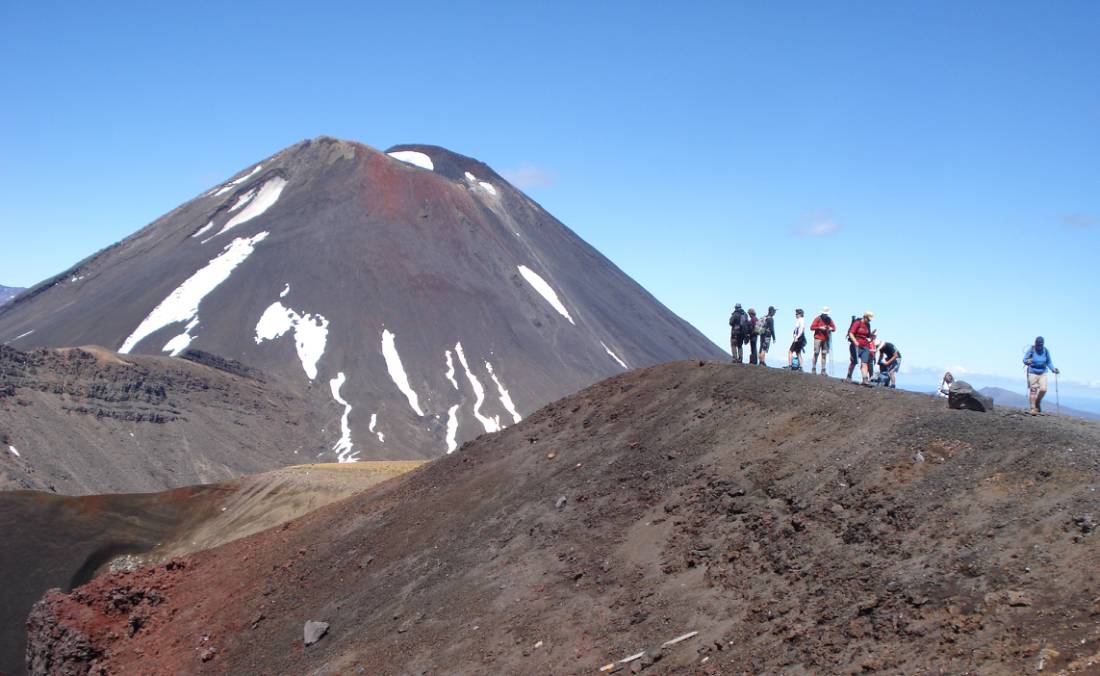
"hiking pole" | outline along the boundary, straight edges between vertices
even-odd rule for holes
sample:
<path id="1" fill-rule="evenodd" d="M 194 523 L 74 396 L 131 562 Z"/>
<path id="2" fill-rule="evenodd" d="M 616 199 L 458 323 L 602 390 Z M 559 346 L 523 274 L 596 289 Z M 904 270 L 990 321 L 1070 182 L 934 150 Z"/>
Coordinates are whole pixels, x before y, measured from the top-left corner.
<path id="1" fill-rule="evenodd" d="M 1060 398 L 1058 384 L 1058 374 L 1059 373 L 1055 372 L 1056 398 L 1056 415 L 1060 415 Z"/>

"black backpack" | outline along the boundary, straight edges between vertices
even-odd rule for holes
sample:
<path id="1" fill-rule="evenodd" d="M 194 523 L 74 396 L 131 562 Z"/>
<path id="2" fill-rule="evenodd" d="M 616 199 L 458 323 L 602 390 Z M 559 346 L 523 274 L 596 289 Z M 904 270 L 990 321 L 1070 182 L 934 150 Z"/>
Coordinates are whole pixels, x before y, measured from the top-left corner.
<path id="1" fill-rule="evenodd" d="M 749 328 L 750 326 L 747 314 L 743 311 L 737 310 L 730 316 L 730 325 L 734 336 L 747 337 L 749 334 Z"/>

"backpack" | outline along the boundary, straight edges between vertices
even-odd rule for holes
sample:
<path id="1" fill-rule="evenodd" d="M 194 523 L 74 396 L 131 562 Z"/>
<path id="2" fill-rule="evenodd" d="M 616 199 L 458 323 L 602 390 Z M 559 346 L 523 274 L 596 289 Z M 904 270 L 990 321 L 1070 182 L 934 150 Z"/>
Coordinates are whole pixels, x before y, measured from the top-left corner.
<path id="1" fill-rule="evenodd" d="M 753 329 L 753 334 L 759 336 L 764 336 L 767 332 L 767 327 L 770 317 L 765 317 L 763 318 L 758 318 Z"/>
<path id="2" fill-rule="evenodd" d="M 750 325 L 747 314 L 742 311 L 736 311 L 731 315 L 730 322 L 732 329 L 732 334 L 736 336 L 747 337 L 750 332 Z"/>

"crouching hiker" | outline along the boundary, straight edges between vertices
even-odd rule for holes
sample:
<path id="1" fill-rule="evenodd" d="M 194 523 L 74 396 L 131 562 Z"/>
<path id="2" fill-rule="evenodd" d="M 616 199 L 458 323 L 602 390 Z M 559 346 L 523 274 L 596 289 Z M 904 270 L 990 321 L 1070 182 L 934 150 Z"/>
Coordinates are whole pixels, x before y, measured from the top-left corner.
<path id="1" fill-rule="evenodd" d="M 950 393 L 950 388 L 954 381 L 954 377 L 950 371 L 946 371 L 942 379 L 941 383 L 937 391 L 937 396 L 945 398 L 949 397 Z"/>
<path id="2" fill-rule="evenodd" d="M 737 303 L 731 316 L 729 322 L 731 329 L 731 354 L 733 363 L 743 363 L 743 345 L 748 340 L 750 329 L 749 320 L 740 303 Z"/>
<path id="3" fill-rule="evenodd" d="M 1035 339 L 1035 343 L 1026 352 L 1023 361 L 1027 368 L 1027 376 L 1029 391 L 1029 400 L 1030 406 L 1029 413 L 1038 414 L 1042 413 L 1041 402 L 1047 391 L 1047 379 L 1046 372 L 1050 369 L 1055 375 L 1059 374 L 1059 370 L 1055 368 L 1049 350 L 1045 348 L 1044 338 L 1040 336 Z"/>
<path id="4" fill-rule="evenodd" d="M 883 380 L 883 385 L 892 388 L 896 388 L 896 379 L 901 363 L 901 354 L 894 344 L 881 340 L 877 342 L 878 348 L 879 361 L 878 361 L 880 373 Z"/>

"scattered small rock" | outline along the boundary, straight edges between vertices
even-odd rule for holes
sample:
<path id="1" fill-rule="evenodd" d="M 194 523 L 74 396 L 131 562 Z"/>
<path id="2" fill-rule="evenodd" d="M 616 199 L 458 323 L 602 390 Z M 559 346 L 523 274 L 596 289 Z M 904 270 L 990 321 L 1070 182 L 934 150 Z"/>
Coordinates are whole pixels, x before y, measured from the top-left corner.
<path id="1" fill-rule="evenodd" d="M 1091 515 L 1078 515 L 1073 518 L 1073 522 L 1080 530 L 1082 534 L 1089 534 L 1096 531 L 1098 525 L 1096 519 Z"/>
<path id="2" fill-rule="evenodd" d="M 557 509 L 560 510 L 566 506 L 567 500 L 566 496 L 560 496 L 557 500 L 555 504 Z"/>
<path id="3" fill-rule="evenodd" d="M 325 622 L 310 620 L 305 622 L 304 629 L 304 645 L 309 646 L 317 642 L 327 634 L 330 625 Z"/>
<path id="4" fill-rule="evenodd" d="M 552 460 L 558 455 L 554 452 L 548 452 L 546 456 L 547 459 Z"/>

